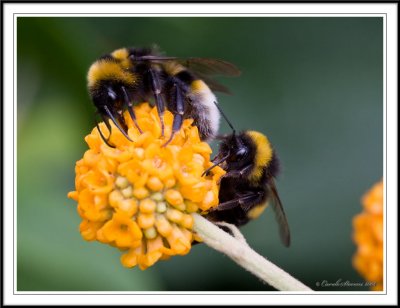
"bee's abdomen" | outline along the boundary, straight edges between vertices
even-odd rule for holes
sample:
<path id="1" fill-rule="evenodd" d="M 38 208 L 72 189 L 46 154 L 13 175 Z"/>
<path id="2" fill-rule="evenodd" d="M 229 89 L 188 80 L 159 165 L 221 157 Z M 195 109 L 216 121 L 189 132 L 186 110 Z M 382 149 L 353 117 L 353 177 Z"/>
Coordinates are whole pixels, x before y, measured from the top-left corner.
<path id="1" fill-rule="evenodd" d="M 220 114 L 216 106 L 217 100 L 214 94 L 203 80 L 199 79 L 194 79 L 190 85 L 190 95 L 192 102 L 193 109 L 193 113 L 200 125 L 198 125 L 200 135 L 202 140 L 212 139 L 217 133 L 219 128 Z"/>
<path id="2" fill-rule="evenodd" d="M 216 97 L 205 82 L 197 77 L 193 72 L 176 62 L 171 61 L 163 65 L 163 68 L 167 75 L 172 77 L 172 82 L 177 84 L 183 92 L 185 97 L 185 105 L 184 118 L 192 118 L 194 121 L 194 125 L 198 127 L 201 140 L 208 140 L 212 138 L 216 135 L 219 128 L 219 123 L 220 117 L 218 109 L 215 105 Z M 173 111 L 174 106 L 171 107 Z"/>

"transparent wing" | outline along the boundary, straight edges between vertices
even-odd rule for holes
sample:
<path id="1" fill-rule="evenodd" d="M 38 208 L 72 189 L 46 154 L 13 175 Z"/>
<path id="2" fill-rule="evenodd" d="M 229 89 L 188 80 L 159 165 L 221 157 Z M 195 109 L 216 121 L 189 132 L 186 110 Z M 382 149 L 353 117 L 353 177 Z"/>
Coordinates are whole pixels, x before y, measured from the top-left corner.
<path id="1" fill-rule="evenodd" d="M 218 82 L 214 79 L 206 75 L 202 74 L 198 72 L 194 72 L 197 77 L 198 78 L 204 81 L 212 91 L 216 91 L 221 92 L 228 94 L 232 94 L 232 92 L 225 86 Z"/>
<path id="2" fill-rule="evenodd" d="M 275 185 L 274 179 L 271 177 L 269 181 L 270 200 L 275 214 L 275 216 L 279 226 L 279 232 L 282 243 L 287 247 L 290 245 L 290 234 L 289 225 L 279 196 Z"/>
<path id="3" fill-rule="evenodd" d="M 226 93 L 231 94 L 230 90 L 226 87 L 220 83 L 216 81 L 213 77 L 219 75 L 232 77 L 236 77 L 240 75 L 241 71 L 233 64 L 229 62 L 223 60 L 206 58 L 188 58 L 186 59 L 178 60 L 178 62 L 185 66 L 191 71 L 199 78 L 203 80 L 210 88 L 212 90 Z"/>
<path id="4" fill-rule="evenodd" d="M 179 63 L 195 74 L 197 78 L 201 79 L 209 86 L 211 90 L 231 94 L 230 90 L 225 86 L 213 79 L 213 77 L 218 75 L 235 77 L 240 75 L 241 71 L 233 64 L 229 62 L 223 60 L 207 58 L 181 58 L 164 56 L 150 55 L 140 57 L 141 60 L 147 60 L 156 62 L 171 61 L 175 61 Z"/>
<path id="5" fill-rule="evenodd" d="M 183 64 L 184 66 L 193 71 L 204 75 L 211 76 L 220 75 L 236 77 L 240 75 L 241 71 L 233 64 L 229 62 L 223 60 L 207 58 L 189 58 L 185 59 L 178 59 L 177 61 Z"/>

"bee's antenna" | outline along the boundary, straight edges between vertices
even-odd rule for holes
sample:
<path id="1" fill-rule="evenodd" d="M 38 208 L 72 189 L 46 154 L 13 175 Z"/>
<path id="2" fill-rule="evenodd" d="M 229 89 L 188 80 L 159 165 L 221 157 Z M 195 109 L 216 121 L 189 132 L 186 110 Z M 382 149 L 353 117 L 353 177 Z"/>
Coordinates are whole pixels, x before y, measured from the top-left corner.
<path id="1" fill-rule="evenodd" d="M 207 175 L 208 175 L 209 172 L 214 168 L 222 163 L 228 158 L 230 154 L 229 154 L 225 156 L 220 159 L 216 162 L 210 167 L 203 172 L 202 176 Z"/>
<path id="2" fill-rule="evenodd" d="M 219 111 L 230 127 L 232 129 L 233 133 L 234 135 L 236 131 L 234 128 L 232 124 L 228 119 L 227 117 L 222 110 L 214 100 L 214 103 Z"/>

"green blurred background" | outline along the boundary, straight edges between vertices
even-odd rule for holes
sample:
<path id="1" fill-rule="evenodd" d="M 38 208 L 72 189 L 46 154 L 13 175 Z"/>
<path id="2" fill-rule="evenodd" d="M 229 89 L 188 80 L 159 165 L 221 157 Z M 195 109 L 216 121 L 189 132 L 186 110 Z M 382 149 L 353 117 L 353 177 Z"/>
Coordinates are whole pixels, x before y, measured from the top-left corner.
<path id="1" fill-rule="evenodd" d="M 204 245 L 196 245 L 188 255 L 160 262 L 145 271 L 124 268 L 118 259 L 121 253 L 114 248 L 96 242 L 85 242 L 77 231 L 80 222 L 75 202 L 67 198 L 67 192 L 74 190 L 74 165 L 87 148 L 83 139 L 93 127 L 93 107 L 87 93 L 86 74 L 90 64 L 100 56 L 121 47 L 159 45 L 169 56 L 221 58 L 234 63 L 244 72 L 239 78 L 223 78 L 218 80 L 231 88 L 234 95 L 217 94 L 221 105 L 237 129 L 254 129 L 268 134 L 282 161 L 283 169 L 277 184 L 290 224 L 292 235 L 292 246 L 286 249 L 280 242 L 275 221 L 270 208 L 257 220 L 243 227 L 242 231 L 253 248 L 314 289 L 324 291 L 367 290 L 367 288 L 317 288 L 315 282 L 364 281 L 352 267 L 351 259 L 356 249 L 351 238 L 353 216 L 361 211 L 360 198 L 383 175 L 383 18 L 259 18 L 203 18 L 199 17 L 169 18 L 41 18 L 19 17 L 17 23 L 18 114 L 17 193 L 17 287 L 18 291 L 131 290 L 170 291 L 245 291 L 272 290 L 226 257 Z M 229 132 L 227 125 L 222 121 L 221 132 Z"/>

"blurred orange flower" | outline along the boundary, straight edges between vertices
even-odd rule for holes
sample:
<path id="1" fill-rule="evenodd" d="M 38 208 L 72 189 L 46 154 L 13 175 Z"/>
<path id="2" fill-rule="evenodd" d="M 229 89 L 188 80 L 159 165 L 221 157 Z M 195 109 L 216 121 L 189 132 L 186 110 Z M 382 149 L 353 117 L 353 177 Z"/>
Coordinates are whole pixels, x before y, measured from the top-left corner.
<path id="1" fill-rule="evenodd" d="M 357 247 L 357 251 L 353 258 L 353 265 L 356 269 L 366 280 L 376 284 L 370 288 L 376 291 L 383 291 L 383 182 L 381 181 L 373 186 L 362 198 L 363 212 L 355 216 L 353 220 L 353 229 L 354 227 L 353 239 Z"/>
<path id="2" fill-rule="evenodd" d="M 137 122 L 143 133 L 139 132 L 127 112 L 124 115 L 128 128 L 128 133 L 133 142 L 129 141 L 112 123 L 112 134 L 108 142 L 116 146 L 112 149 L 104 143 L 95 127 L 85 139 L 90 148 L 76 164 L 75 191 L 70 192 L 67 196 L 78 202 L 77 211 L 83 220 L 80 226 L 80 233 L 85 240 L 105 243 L 124 251 L 121 261 L 124 266 L 131 267 L 138 265 L 141 269 L 145 269 L 161 259 L 166 259 L 173 255 L 183 255 L 190 252 L 192 240 L 202 241 L 192 230 L 193 220 L 191 213 L 204 213 L 211 208 L 218 205 L 219 179 L 225 172 L 219 167 L 214 168 L 208 176 L 202 176 L 203 172 L 213 164 L 210 160 L 211 148 L 199 138 L 197 127 L 191 125 L 193 121 L 187 118 L 168 146 L 163 146 L 171 132 L 173 116 L 168 110 L 164 115 L 165 129 L 165 136 L 161 136 L 161 127 L 156 108 L 152 108 L 146 102 L 135 107 Z M 100 128 L 105 136 L 109 133 L 102 122 Z"/>

